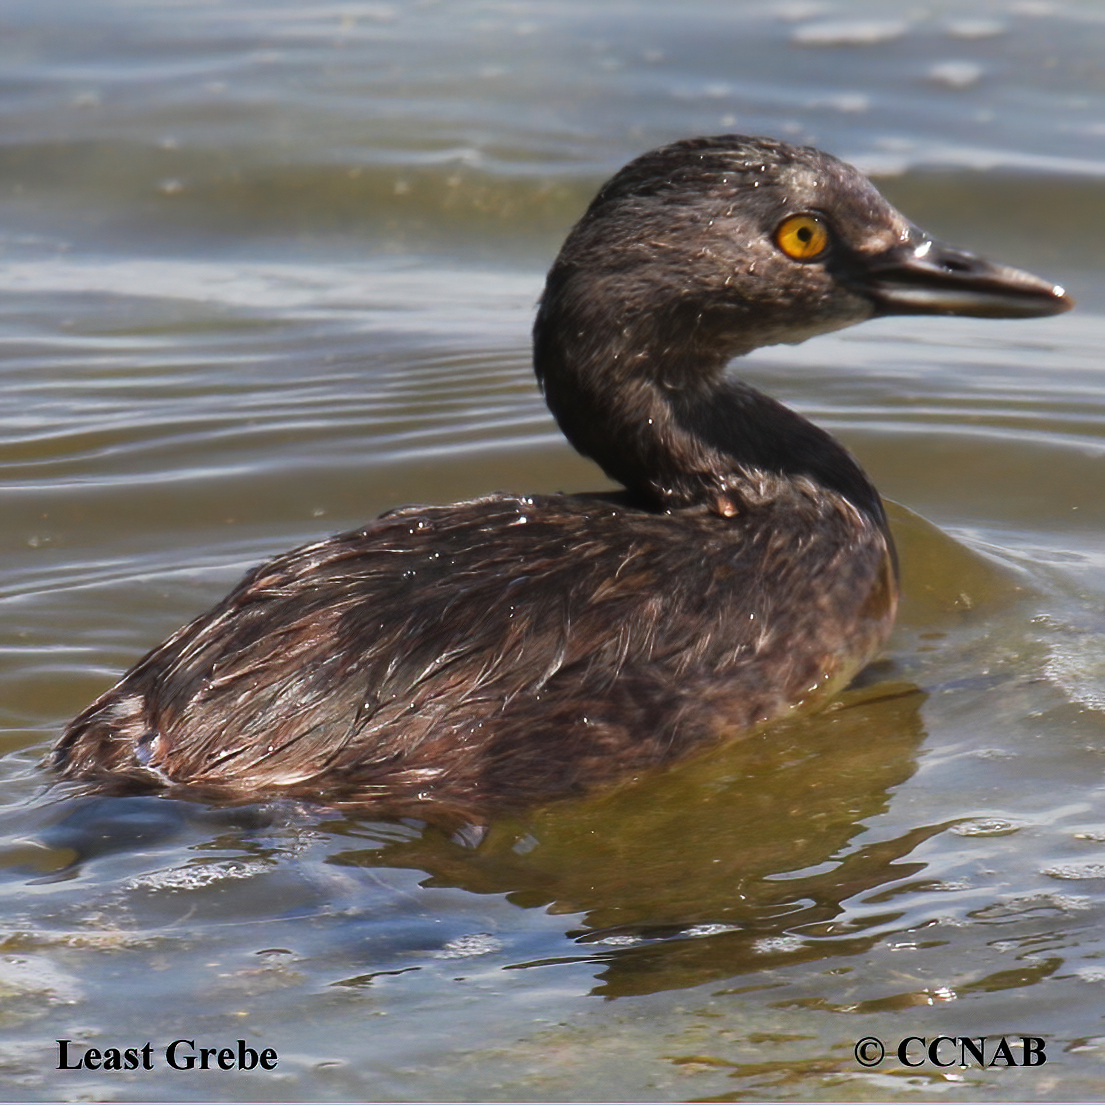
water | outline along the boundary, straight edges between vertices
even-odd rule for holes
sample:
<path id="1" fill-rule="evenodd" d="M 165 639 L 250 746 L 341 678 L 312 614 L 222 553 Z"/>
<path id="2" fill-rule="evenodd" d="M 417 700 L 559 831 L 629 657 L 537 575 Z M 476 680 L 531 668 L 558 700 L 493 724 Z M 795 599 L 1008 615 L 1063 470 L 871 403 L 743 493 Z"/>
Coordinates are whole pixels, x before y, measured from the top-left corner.
<path id="1" fill-rule="evenodd" d="M 1105 148 L 1105 14 L 1096 3 L 510 3 L 70 2 L 0 7 L 0 392 L 0 773 L 0 1093 L 6 1099 L 916 1099 L 1100 1098 L 1105 975 L 1105 542 L 1105 282 L 1099 257 Z M 47 791 L 39 761 L 64 723 L 146 649 L 217 598 L 259 558 L 409 501 L 448 501 L 502 487 L 531 491 L 598 488 L 602 477 L 562 442 L 531 383 L 527 335 L 544 268 L 599 181 L 636 153 L 675 136 L 730 130 L 815 142 L 875 173 L 888 196 L 932 232 L 1060 280 L 1080 302 L 1076 314 L 1041 321 L 890 320 L 747 359 L 744 374 L 844 438 L 890 499 L 906 576 L 902 618 L 884 658 L 839 708 L 612 795 L 549 809 L 456 839 L 413 823 L 356 822 L 290 804 L 224 811 L 150 799 L 89 801 Z M 1042 1037 L 1048 1062 L 1032 1068 L 859 1065 L 855 1041 L 913 1036 Z M 173 1040 L 277 1052 L 275 1071 L 172 1070 L 163 1054 Z M 56 1070 L 60 1038 L 72 1053 L 152 1045 L 152 1071 Z"/>

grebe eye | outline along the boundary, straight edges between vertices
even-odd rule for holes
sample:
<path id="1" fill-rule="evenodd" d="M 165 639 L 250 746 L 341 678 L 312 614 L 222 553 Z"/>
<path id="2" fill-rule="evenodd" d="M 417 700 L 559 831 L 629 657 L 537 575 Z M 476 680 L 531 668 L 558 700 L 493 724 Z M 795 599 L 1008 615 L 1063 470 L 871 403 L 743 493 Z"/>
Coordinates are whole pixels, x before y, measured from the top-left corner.
<path id="1" fill-rule="evenodd" d="M 827 225 L 819 217 L 809 214 L 801 214 L 788 217 L 780 224 L 775 233 L 775 242 L 784 254 L 795 261 L 808 261 L 817 259 L 825 253 L 830 243 L 830 235 Z"/>

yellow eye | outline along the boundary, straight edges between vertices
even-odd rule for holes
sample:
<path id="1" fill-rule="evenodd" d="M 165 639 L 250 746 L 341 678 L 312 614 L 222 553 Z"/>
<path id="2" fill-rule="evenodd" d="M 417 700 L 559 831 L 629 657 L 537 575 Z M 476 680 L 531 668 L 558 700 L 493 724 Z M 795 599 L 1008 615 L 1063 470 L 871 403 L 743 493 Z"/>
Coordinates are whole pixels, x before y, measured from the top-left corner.
<path id="1" fill-rule="evenodd" d="M 829 246 L 830 240 L 828 228 L 822 220 L 812 214 L 801 214 L 788 217 L 782 222 L 775 232 L 775 242 L 785 255 L 794 260 L 801 261 L 813 260 L 821 256 Z"/>

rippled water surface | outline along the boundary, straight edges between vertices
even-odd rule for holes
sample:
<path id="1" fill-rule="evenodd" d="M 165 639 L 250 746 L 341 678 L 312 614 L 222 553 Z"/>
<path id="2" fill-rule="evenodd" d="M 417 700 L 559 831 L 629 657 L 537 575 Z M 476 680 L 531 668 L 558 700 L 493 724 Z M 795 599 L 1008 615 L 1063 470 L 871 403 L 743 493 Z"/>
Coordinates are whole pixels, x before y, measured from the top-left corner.
<path id="1" fill-rule="evenodd" d="M 1105 281 L 1100 260 L 1105 174 L 1105 10 L 1097 3 L 518 2 L 305 4 L 272 0 L 63 0 L 0 7 L 0 901 L 0 1095 L 5 1099 L 1096 1099 L 1105 1083 Z M 623 790 L 452 837 L 419 824 L 358 821 L 288 804 L 224 810 L 148 798 L 91 800 L 49 791 L 39 762 L 63 724 L 149 647 L 216 599 L 259 558 L 408 501 L 448 501 L 493 490 L 585 490 L 604 481 L 561 440 L 531 380 L 527 335 L 545 267 L 600 180 L 637 152 L 677 136 L 726 130 L 818 143 L 873 173 L 890 198 L 932 232 L 1055 278 L 1080 301 L 1076 313 L 1042 321 L 892 320 L 747 358 L 740 371 L 846 440 L 890 499 L 905 573 L 903 615 L 885 656 L 836 708 Z M 1042 1037 L 1046 1065 L 860 1066 L 855 1041 L 913 1036 Z M 162 1050 L 175 1039 L 277 1051 L 273 1072 L 172 1071 Z M 153 1071 L 56 1070 L 58 1038 L 74 1049 L 153 1046 Z"/>

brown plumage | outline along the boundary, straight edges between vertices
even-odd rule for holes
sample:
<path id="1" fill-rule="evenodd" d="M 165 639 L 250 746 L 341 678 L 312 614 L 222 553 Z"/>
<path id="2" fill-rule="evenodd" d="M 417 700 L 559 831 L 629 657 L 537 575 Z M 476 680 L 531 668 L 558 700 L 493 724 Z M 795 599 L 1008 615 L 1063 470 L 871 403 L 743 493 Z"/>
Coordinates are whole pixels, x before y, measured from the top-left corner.
<path id="1" fill-rule="evenodd" d="M 882 313 L 951 313 L 1017 317 L 1054 313 L 1070 306 L 1061 288 L 931 241 L 896 212 L 856 170 L 816 150 L 726 135 L 677 143 L 638 158 L 607 183 L 570 235 L 551 271 L 535 328 L 535 366 L 550 406 L 570 441 L 628 489 L 622 496 L 490 496 L 464 503 L 394 510 L 363 528 L 287 553 L 251 571 L 227 598 L 155 649 L 68 727 L 51 758 L 60 775 L 108 788 L 178 788 L 236 799 L 287 794 L 396 812 L 473 811 L 578 793 L 826 699 L 872 657 L 890 631 L 896 604 L 894 556 L 881 500 L 856 462 L 837 442 L 802 417 L 724 373 L 731 357 L 772 341 L 794 341 Z"/>

